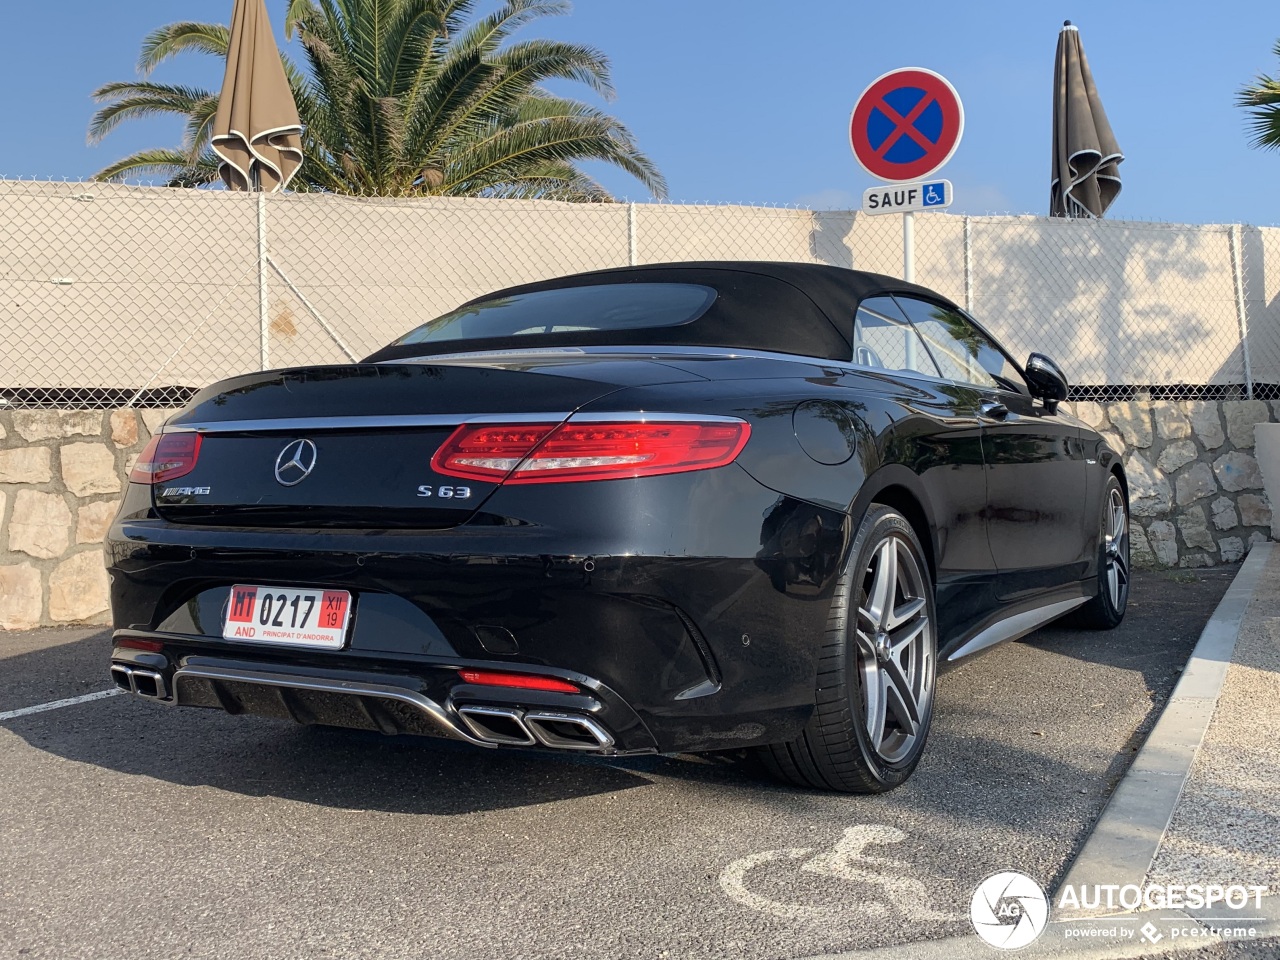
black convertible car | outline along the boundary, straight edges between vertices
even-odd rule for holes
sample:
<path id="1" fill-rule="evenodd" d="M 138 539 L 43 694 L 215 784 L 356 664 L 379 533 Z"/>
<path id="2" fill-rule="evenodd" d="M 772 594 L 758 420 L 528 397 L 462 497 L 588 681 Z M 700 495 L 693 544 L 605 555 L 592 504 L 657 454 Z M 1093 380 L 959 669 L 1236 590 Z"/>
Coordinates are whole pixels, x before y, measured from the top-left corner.
<path id="1" fill-rule="evenodd" d="M 888 277 L 811 264 L 727 262 L 652 265 L 575 275 L 491 293 L 425 324 L 358 364 L 255 372 L 207 387 L 155 437 L 137 465 L 107 543 L 115 630 L 110 671 L 119 687 L 157 701 L 329 725 L 449 737 L 479 746 L 621 754 L 754 750 L 776 774 L 802 786 L 880 792 L 904 782 L 919 761 L 930 726 L 938 666 L 1022 635 L 1069 611 L 1084 625 L 1109 629 L 1122 619 L 1128 594 L 1127 492 L 1121 462 L 1099 435 L 1058 408 L 1068 384 L 1050 359 L 1034 353 L 1022 368 L 969 316 L 935 292 Z"/>

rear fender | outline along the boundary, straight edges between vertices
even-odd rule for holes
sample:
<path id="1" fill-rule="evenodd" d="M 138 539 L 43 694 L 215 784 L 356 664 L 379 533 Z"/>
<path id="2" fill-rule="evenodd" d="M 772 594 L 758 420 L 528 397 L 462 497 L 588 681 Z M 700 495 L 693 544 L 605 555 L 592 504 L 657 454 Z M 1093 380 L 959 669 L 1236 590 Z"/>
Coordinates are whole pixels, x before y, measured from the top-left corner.
<path id="1" fill-rule="evenodd" d="M 939 545 L 938 528 L 930 502 L 920 478 L 904 464 L 885 464 L 864 482 L 848 511 L 855 522 L 859 522 L 873 503 L 885 503 L 895 508 L 908 519 L 926 552 L 932 579 L 936 582 Z"/>

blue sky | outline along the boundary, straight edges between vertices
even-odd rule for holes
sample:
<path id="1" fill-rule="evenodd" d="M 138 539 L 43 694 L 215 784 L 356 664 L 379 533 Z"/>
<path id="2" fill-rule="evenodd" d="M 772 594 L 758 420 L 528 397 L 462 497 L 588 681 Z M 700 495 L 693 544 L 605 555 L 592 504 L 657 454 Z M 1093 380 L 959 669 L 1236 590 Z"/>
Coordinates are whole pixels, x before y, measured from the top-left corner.
<path id="1" fill-rule="evenodd" d="M 1228 0 L 1213 3 L 1077 0 L 1061 4 L 1027 0 L 885 4 L 853 0 L 576 0 L 573 13 L 533 27 L 538 34 L 594 44 L 611 57 L 618 96 L 609 108 L 628 125 L 668 178 L 671 199 L 683 202 L 794 204 L 824 208 L 855 207 L 872 180 L 853 160 L 848 143 L 848 118 L 856 95 L 878 74 L 898 66 L 924 66 L 942 73 L 958 88 L 967 109 L 964 141 L 942 174 L 954 181 L 958 213 L 1045 213 L 1048 200 L 1051 81 L 1057 32 L 1064 18 L 1077 23 L 1106 109 L 1127 158 L 1122 167 L 1124 189 L 1110 217 L 1178 222 L 1280 223 L 1280 154 L 1248 149 L 1243 113 L 1231 104 L 1236 90 L 1259 72 L 1280 73 L 1271 49 L 1280 34 L 1280 9 L 1274 3 Z M 84 132 L 94 108 L 89 92 L 103 82 L 131 78 L 141 37 L 155 26 L 178 19 L 229 20 L 231 0 L 149 0 L 36 2 L 9 0 L 0 38 L 0 177 L 81 178 L 137 148 L 175 144 L 181 137 L 177 122 L 130 124 L 96 147 L 86 147 Z M 155 80 L 217 86 L 222 65 L 206 57 L 162 66 Z M 617 194 L 645 200 L 647 194 L 624 174 L 592 170 Z M 278 30 L 284 2 L 267 0 Z"/>

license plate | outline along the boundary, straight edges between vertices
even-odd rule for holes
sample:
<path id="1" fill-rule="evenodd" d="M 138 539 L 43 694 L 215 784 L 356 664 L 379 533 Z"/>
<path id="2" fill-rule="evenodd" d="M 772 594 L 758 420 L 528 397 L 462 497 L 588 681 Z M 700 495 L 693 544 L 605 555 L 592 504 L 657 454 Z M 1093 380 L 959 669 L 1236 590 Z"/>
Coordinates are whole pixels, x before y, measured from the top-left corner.
<path id="1" fill-rule="evenodd" d="M 351 608 L 351 597 L 348 591 L 250 585 L 234 585 L 232 589 L 222 636 L 229 640 L 338 650 L 343 646 Z"/>

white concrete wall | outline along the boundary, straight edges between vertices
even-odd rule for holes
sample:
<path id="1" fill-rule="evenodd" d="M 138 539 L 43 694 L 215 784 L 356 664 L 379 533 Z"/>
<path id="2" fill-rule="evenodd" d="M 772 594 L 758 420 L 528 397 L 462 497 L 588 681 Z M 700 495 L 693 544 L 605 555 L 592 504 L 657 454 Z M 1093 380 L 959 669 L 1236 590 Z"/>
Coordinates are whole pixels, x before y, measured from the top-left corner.
<path id="1" fill-rule="evenodd" d="M 429 198 L 394 200 L 294 195 L 266 198 L 268 251 L 298 291 L 268 274 L 271 365 L 342 361 L 341 341 L 359 357 L 463 300 L 514 283 L 635 262 L 749 258 L 822 262 L 898 275 L 902 266 L 900 219 L 851 213 L 731 206 L 622 205 Z M 0 180 L 0 387 L 197 386 L 259 365 L 257 197 L 212 191 Z M 917 216 L 917 280 L 965 304 L 967 271 L 973 311 L 1020 355 L 1038 348 L 1056 357 L 1075 382 L 1088 384 L 1239 383 L 1244 377 L 1230 227 L 934 215 Z M 1251 338 L 1253 380 L 1280 384 L 1280 230 L 1250 227 L 1239 231 L 1240 288 Z"/>

